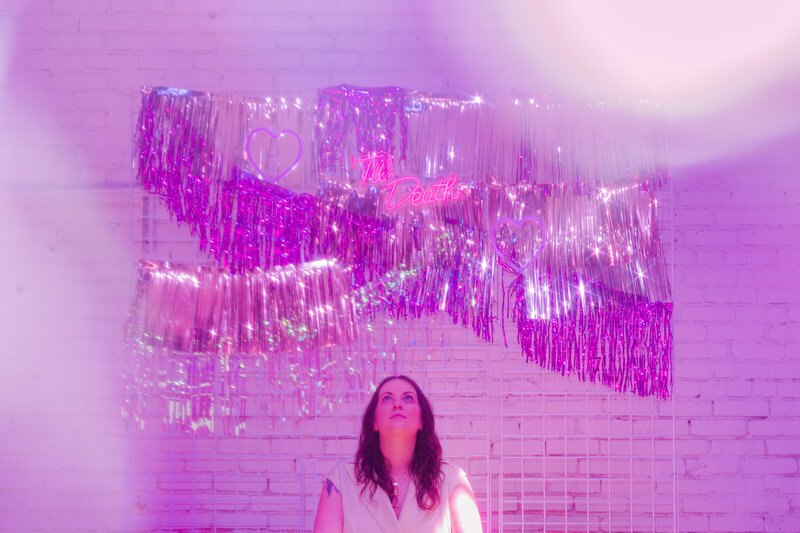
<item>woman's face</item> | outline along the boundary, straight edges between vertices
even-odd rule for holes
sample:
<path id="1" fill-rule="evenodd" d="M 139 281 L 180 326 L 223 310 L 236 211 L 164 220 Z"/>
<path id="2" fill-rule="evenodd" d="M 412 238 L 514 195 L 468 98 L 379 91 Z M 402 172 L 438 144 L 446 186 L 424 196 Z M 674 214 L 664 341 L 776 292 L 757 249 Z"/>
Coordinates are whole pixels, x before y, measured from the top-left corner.
<path id="1" fill-rule="evenodd" d="M 379 391 L 375 415 L 374 429 L 383 434 L 395 432 L 414 433 L 422 429 L 421 411 L 416 392 L 413 386 L 403 379 L 398 378 L 385 382 Z"/>

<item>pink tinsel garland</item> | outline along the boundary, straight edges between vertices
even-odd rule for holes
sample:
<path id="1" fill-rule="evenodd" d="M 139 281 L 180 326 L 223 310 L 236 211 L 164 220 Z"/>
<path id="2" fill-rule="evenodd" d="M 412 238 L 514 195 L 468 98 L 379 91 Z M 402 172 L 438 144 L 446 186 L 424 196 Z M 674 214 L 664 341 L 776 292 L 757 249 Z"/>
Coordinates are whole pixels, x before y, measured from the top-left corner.
<path id="1" fill-rule="evenodd" d="M 188 223 L 204 248 L 225 268 L 244 275 L 258 268 L 268 269 L 322 258 L 335 259 L 348 266 L 359 314 L 370 317 L 382 311 L 403 319 L 448 312 L 453 321 L 472 328 L 479 338 L 492 343 L 497 325 L 503 330 L 506 316 L 517 325 L 517 337 L 526 358 L 546 368 L 604 384 L 616 390 L 667 398 L 671 388 L 671 315 L 670 292 L 655 213 L 654 189 L 666 179 L 656 165 L 645 165 L 642 175 L 626 171 L 627 181 L 566 183 L 560 142 L 549 163 L 540 156 L 545 148 L 555 150 L 542 140 L 542 128 L 526 122 L 522 145 L 507 153 L 483 147 L 482 132 L 472 135 L 462 126 L 492 119 L 492 109 L 468 101 L 437 99 L 395 88 L 367 89 L 344 87 L 322 90 L 317 110 L 270 106 L 271 117 L 302 125 L 302 114 L 314 114 L 317 151 L 310 156 L 323 178 L 316 198 L 259 180 L 240 155 L 249 126 L 220 142 L 221 104 L 208 94 L 145 88 L 139 120 L 136 162 L 139 180 L 147 191 L 160 197 L 178 223 Z M 436 144 L 438 134 L 461 148 L 461 159 L 445 158 L 441 162 L 469 182 L 459 203 L 389 214 L 382 211 L 377 191 L 353 187 L 358 177 L 347 163 L 350 155 L 377 152 L 396 153 L 400 169 L 421 169 L 422 132 Z M 502 275 L 510 260 L 524 263 L 527 250 L 512 232 L 497 236 L 509 256 L 499 262 L 489 240 L 489 226 L 500 217 L 519 218 L 537 212 L 548 233 L 547 245 L 531 270 L 507 287 Z M 523 182 L 511 184 L 496 183 L 490 170 L 499 161 Z M 554 183 L 535 185 L 550 168 L 554 169 Z M 576 156 L 569 162 L 574 172 L 588 174 Z M 469 149 L 481 149 L 472 168 L 468 165 Z M 539 297 L 522 288 L 533 283 Z M 586 289 L 589 301 L 578 298 Z M 288 127 L 276 121 L 276 130 Z"/>

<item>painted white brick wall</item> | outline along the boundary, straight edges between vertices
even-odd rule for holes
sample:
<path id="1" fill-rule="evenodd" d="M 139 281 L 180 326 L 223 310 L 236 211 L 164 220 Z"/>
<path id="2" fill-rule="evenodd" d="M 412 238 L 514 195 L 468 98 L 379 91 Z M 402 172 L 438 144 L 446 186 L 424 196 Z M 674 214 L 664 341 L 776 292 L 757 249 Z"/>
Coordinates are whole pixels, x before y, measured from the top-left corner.
<path id="1" fill-rule="evenodd" d="M 676 177 L 676 241 L 675 290 L 676 374 L 677 412 L 687 423 L 685 434 L 679 435 L 678 452 L 683 470 L 679 483 L 682 529 L 722 531 L 793 531 L 800 523 L 797 501 L 799 449 L 797 397 L 800 393 L 800 371 L 795 355 L 798 350 L 798 321 L 793 311 L 798 299 L 798 284 L 790 278 L 799 258 L 796 243 L 800 237 L 796 176 L 800 157 L 784 149 L 791 140 L 783 139 L 715 166 L 682 169 Z"/>
<path id="2" fill-rule="evenodd" d="M 120 531 L 124 526 L 127 443 L 117 416 L 123 329 L 130 292 L 129 198 L 132 110 L 139 85 L 159 85 L 254 94 L 296 92 L 311 95 L 316 88 L 332 84 L 395 85 L 438 92 L 509 91 L 520 87 L 536 90 L 535 73 L 523 73 L 497 19 L 463 16 L 463 10 L 482 10 L 480 2 L 224 0 L 117 1 L 113 0 L 14 0 L 0 4 L 0 263 L 2 273 L 0 411 L 0 531 Z M 673 169 L 675 196 L 675 379 L 680 531 L 796 531 L 800 525 L 800 357 L 800 288 L 793 278 L 800 260 L 800 185 L 796 178 L 800 164 L 797 135 L 710 165 Z M 476 66 L 496 60 L 505 76 L 486 76 Z M 493 35 L 453 50 L 450 45 L 472 34 Z"/>

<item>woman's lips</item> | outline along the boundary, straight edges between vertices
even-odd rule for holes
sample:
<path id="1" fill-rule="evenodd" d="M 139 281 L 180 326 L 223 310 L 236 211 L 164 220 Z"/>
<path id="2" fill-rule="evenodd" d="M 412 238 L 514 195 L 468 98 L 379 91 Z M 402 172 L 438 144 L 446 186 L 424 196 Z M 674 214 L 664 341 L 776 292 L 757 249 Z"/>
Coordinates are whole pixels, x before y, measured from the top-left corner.
<path id="1" fill-rule="evenodd" d="M 398 413 L 391 416 L 392 419 L 397 418 L 401 418 L 405 419 L 406 417 L 407 416 Z"/>

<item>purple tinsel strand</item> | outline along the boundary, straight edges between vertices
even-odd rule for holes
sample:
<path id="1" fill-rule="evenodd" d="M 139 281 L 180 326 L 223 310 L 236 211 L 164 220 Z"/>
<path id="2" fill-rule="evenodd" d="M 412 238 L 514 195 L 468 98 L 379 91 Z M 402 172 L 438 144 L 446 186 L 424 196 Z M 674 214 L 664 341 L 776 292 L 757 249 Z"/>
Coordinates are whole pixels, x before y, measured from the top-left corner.
<path id="1" fill-rule="evenodd" d="M 316 114 L 318 158 L 319 169 L 324 172 L 338 172 L 337 162 L 344 162 L 345 155 L 342 149 L 347 135 L 352 130 L 356 136 L 356 149 L 359 154 L 380 153 L 393 154 L 395 149 L 393 142 L 395 124 L 399 121 L 401 141 L 400 152 L 400 159 L 404 159 L 407 146 L 407 117 L 404 111 L 405 101 L 405 90 L 397 87 L 366 88 L 341 85 L 320 90 Z"/>
<path id="2" fill-rule="evenodd" d="M 142 186 L 150 193 L 158 194 L 178 223 L 185 222 L 197 233 L 200 246 L 232 273 L 323 258 L 338 258 L 351 267 L 353 286 L 374 289 L 363 306 L 365 317 L 381 309 L 397 317 L 432 315 L 444 308 L 454 322 L 471 327 L 479 338 L 492 341 L 495 320 L 492 302 L 493 277 L 477 267 L 488 247 L 485 220 L 514 208 L 503 197 L 509 192 L 524 196 L 530 207 L 570 205 L 573 196 L 597 202 L 598 187 L 583 182 L 574 185 L 558 184 L 516 190 L 481 186 L 471 197 L 477 216 L 472 220 L 472 205 L 452 213 L 447 244 L 435 239 L 423 224 L 364 214 L 354 198 L 340 204 L 296 193 L 260 180 L 234 165 L 215 175 L 210 170 L 215 164 L 213 138 L 205 129 L 211 106 L 210 98 L 194 96 L 194 110 L 182 94 L 145 90 L 138 124 L 137 165 Z M 647 194 L 638 199 L 632 192 L 620 200 L 602 230 L 619 257 L 610 265 L 597 262 L 589 265 L 607 276 L 603 280 L 587 280 L 604 303 L 593 310 L 580 305 L 569 312 L 546 319 L 527 319 L 522 280 L 509 288 L 509 307 L 518 327 L 518 340 L 527 359 L 556 372 L 606 384 L 616 390 L 667 397 L 671 386 L 671 304 L 660 302 L 650 294 L 620 293 L 618 271 L 629 270 L 632 258 L 653 259 L 651 279 L 665 279 L 654 206 L 647 207 Z M 400 154 L 405 158 L 407 117 L 403 111 L 404 91 L 398 88 L 362 89 L 345 86 L 321 90 L 317 114 L 325 120 L 318 131 L 320 169 L 339 171 L 334 164 L 344 159 L 347 134 L 354 133 L 356 153 L 383 152 L 394 153 L 397 125 L 402 136 Z M 577 247 L 543 251 L 541 265 L 574 267 Z M 522 142 L 518 180 L 529 174 L 534 154 Z M 667 176 L 656 170 L 638 185 L 644 194 Z M 400 267 L 410 273 L 402 282 L 386 277 Z M 506 261 L 523 263 L 517 248 L 511 247 Z M 635 255 L 623 251 L 632 238 Z M 650 210 L 651 224 L 640 223 Z M 661 294 L 669 294 L 668 284 Z"/>

